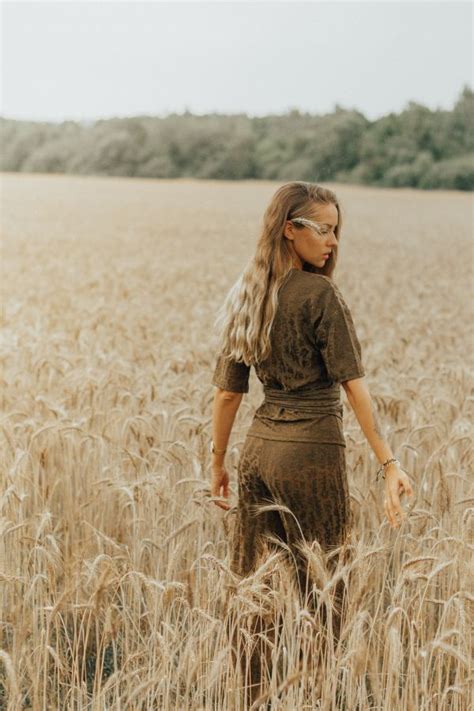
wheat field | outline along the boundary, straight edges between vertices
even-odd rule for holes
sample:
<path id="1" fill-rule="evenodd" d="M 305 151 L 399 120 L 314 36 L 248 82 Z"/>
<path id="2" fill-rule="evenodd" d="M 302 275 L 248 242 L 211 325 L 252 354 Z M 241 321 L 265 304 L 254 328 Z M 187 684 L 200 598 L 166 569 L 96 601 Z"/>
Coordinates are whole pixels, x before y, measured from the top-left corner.
<path id="1" fill-rule="evenodd" d="M 274 646 L 269 691 L 257 708 L 363 711 L 467 711 L 472 701 L 473 540 L 472 435 L 473 408 L 472 197 L 466 193 L 383 189 L 329 184 L 342 202 L 343 230 L 335 279 L 352 310 L 362 347 L 367 382 L 387 439 L 411 478 L 416 494 L 401 528 L 391 529 L 383 513 L 383 483 L 375 481 L 377 462 L 343 394 L 349 484 L 354 517 L 351 560 L 339 572 L 349 583 L 348 612 L 340 648 L 324 647 L 321 622 L 299 606 L 290 579 L 277 555 L 269 555 L 250 579 L 236 580 L 228 567 L 227 537 L 233 516 L 210 502 L 208 446 L 214 389 L 210 382 L 216 353 L 213 325 L 217 307 L 253 252 L 264 208 L 279 184 L 270 182 L 173 181 L 79 176 L 2 174 L 1 484 L 1 596 L 0 707 L 6 709 L 115 711 L 243 709 L 241 677 L 225 636 L 228 623 L 246 626 L 254 610 L 264 609 L 270 620 L 283 613 L 283 628 Z M 242 401 L 230 439 L 231 504 L 236 504 L 238 456 L 254 411 L 262 399 L 261 386 L 252 369 L 249 392 Z M 333 580 L 326 576 L 317 549 L 313 554 L 322 604 L 330 607 Z"/>

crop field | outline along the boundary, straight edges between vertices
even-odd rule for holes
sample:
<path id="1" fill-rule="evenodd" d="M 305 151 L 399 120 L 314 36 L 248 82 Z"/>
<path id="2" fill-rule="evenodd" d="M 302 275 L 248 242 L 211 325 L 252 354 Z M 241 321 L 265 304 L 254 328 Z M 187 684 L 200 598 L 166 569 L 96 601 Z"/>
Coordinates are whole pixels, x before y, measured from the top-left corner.
<path id="1" fill-rule="evenodd" d="M 338 649 L 326 646 L 320 618 L 299 607 L 291 578 L 277 554 L 268 555 L 254 575 L 239 581 L 228 568 L 228 538 L 235 510 L 225 512 L 209 500 L 211 415 L 214 390 L 211 378 L 217 351 L 213 324 L 218 306 L 253 253 L 265 207 L 280 183 L 141 179 L 6 173 L 2 175 L 2 248 L 0 570 L 0 708 L 7 710 L 176 711 L 243 710 L 243 681 L 226 634 L 229 625 L 240 626 L 250 645 L 255 640 L 248 626 L 256 609 L 273 619 L 280 614 L 284 624 L 271 649 L 273 663 L 268 693 L 258 708 L 339 711 L 467 711 L 472 702 L 473 536 L 473 252 L 472 195 L 458 192 L 383 189 L 331 184 L 342 204 L 342 237 L 334 279 L 350 306 L 362 347 L 366 378 L 386 438 L 412 480 L 415 494 L 401 528 L 391 529 L 383 511 L 383 481 L 375 482 L 377 462 L 343 393 L 348 475 L 354 519 L 350 559 L 339 572 L 348 583 L 348 612 Z M 231 436 L 226 463 L 231 477 L 231 505 L 236 506 L 238 456 L 263 390 L 252 369 L 249 394 L 244 395 Z M 333 585 L 316 548 L 313 553 L 321 604 L 329 607 Z"/>

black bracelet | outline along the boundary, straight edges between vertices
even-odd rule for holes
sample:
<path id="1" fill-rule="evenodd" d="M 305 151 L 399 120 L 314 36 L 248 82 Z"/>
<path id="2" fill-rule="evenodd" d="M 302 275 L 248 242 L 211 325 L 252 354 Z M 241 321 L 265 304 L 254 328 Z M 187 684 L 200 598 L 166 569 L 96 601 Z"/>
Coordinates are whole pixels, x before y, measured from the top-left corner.
<path id="1" fill-rule="evenodd" d="M 379 479 L 379 475 L 383 472 L 382 479 L 385 479 L 385 467 L 389 465 L 389 464 L 393 462 L 400 464 L 399 460 L 395 458 L 391 458 L 389 459 L 388 459 L 383 463 L 379 469 L 376 474 L 376 481 L 380 480 Z"/>

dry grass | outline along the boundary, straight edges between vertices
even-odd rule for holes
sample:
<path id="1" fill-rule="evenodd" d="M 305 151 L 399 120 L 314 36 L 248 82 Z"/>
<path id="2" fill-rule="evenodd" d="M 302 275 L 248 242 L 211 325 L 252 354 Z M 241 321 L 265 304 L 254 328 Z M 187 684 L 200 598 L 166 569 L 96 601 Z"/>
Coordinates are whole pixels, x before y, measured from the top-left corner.
<path id="1" fill-rule="evenodd" d="M 226 623 L 233 620 L 245 631 L 248 618 L 259 609 L 271 620 L 283 613 L 283 627 L 273 647 L 274 664 L 270 687 L 275 709 L 317 709 L 439 711 L 469 709 L 472 659 L 472 527 L 474 508 L 472 485 L 472 288 L 471 195 L 455 193 L 337 187 L 347 217 L 336 279 L 351 306 L 362 342 L 368 383 L 392 447 L 415 482 L 416 500 L 402 529 L 390 530 L 382 510 L 382 483 L 375 484 L 376 461 L 351 412 L 346 408 L 347 462 L 355 521 L 350 560 L 338 573 L 349 580 L 349 614 L 339 649 L 322 654 L 324 633 L 318 619 L 298 607 L 291 582 L 275 554 L 249 580 L 237 581 L 227 566 L 226 533 L 230 519 L 209 500 L 207 443 L 210 433 L 214 342 L 211 329 L 216 307 L 253 250 L 262 212 L 277 184 L 138 180 L 3 174 L 3 312 L 0 350 L 2 363 L 1 613 L 0 694 L 5 709 L 177 709 L 240 709 L 239 678 L 227 644 Z M 261 391 L 252 371 L 251 392 L 243 400 L 232 435 L 229 463 L 235 504 L 237 456 Z M 332 585 L 322 572 L 318 585 L 330 608 Z M 303 649 L 303 671 L 296 662 Z"/>

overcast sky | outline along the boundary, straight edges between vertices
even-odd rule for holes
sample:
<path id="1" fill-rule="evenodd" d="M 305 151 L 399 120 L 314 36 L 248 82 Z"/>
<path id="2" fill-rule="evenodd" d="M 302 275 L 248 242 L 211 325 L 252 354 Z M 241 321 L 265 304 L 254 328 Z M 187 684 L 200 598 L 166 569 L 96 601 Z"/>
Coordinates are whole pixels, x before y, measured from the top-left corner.
<path id="1" fill-rule="evenodd" d="M 2 2 L 2 89 L 0 114 L 7 117 L 38 120 L 91 119 L 115 116 L 164 115 L 174 111 L 233 113 L 245 112 L 252 116 L 284 112 L 292 108 L 319 114 L 332 111 L 335 104 L 359 110 L 371 120 L 391 111 L 400 112 L 411 99 L 433 108 L 451 109 L 465 83 L 472 87 L 473 12 L 471 2 L 432 1 L 316 2 L 178 2 L 131 2 L 103 1 L 21 2 Z"/>

